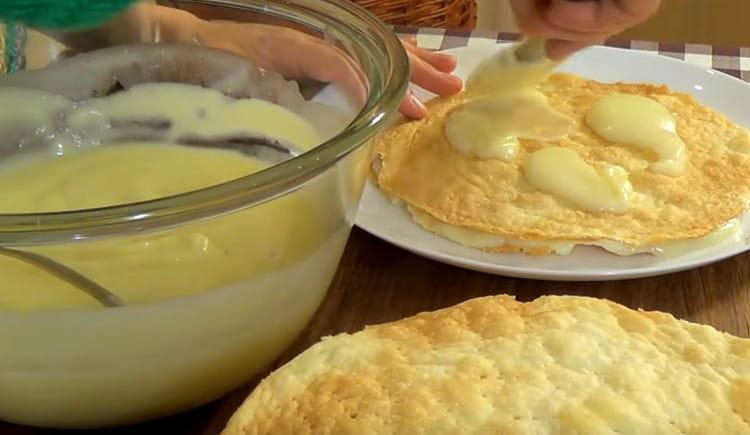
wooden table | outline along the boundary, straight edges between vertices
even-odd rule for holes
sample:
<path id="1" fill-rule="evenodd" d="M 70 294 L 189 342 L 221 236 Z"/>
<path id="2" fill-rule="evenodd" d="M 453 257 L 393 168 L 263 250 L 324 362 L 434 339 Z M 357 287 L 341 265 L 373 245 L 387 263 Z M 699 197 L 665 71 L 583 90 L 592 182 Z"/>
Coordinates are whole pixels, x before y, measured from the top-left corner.
<path id="1" fill-rule="evenodd" d="M 470 298 L 501 293 L 515 294 L 521 300 L 530 300 L 544 294 L 572 294 L 607 298 L 631 307 L 670 312 L 680 318 L 711 325 L 721 330 L 744 337 L 750 337 L 750 253 L 699 269 L 656 278 L 604 283 L 566 283 L 523 280 L 499 277 L 456 268 L 421 258 L 383 242 L 355 228 L 350 240 L 339 270 L 324 302 L 306 331 L 276 364 L 281 364 L 317 341 L 321 336 L 358 330 L 367 324 L 391 321 L 423 311 L 450 306 Z M 256 381 L 217 402 L 184 414 L 143 425 L 123 429 L 89 432 L 90 435 L 110 434 L 141 435 L 154 433 L 202 435 L 217 434 L 254 385 Z M 41 435 L 55 432 L 0 424 L 0 435 Z"/>

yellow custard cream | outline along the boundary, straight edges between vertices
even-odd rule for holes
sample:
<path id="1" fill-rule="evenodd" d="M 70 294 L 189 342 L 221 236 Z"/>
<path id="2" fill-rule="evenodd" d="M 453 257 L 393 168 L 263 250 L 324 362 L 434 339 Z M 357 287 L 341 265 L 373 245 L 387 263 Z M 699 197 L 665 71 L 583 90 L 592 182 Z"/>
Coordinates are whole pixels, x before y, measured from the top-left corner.
<path id="1" fill-rule="evenodd" d="M 625 95 L 621 94 L 608 96 L 598 100 L 585 116 L 585 122 L 595 133 L 607 141 L 629 145 L 649 151 L 656 155 L 656 161 L 649 166 L 651 171 L 659 174 L 676 177 L 684 173 L 687 156 L 685 143 L 677 134 L 676 119 L 663 105 L 650 98 L 637 95 Z"/>
<path id="2" fill-rule="evenodd" d="M 600 212 L 623 213 L 627 211 L 633 191 L 627 172 L 623 168 L 613 165 L 605 165 L 600 168 L 595 168 L 587 163 L 575 152 L 566 148 L 558 147 L 548 147 L 536 151 L 528 156 L 522 167 L 527 180 L 534 187 L 542 191 L 552 194 L 569 201 L 581 209 L 592 212 Z"/>
<path id="3" fill-rule="evenodd" d="M 731 220 L 721 227 L 705 236 L 694 239 L 673 241 L 657 244 L 641 246 L 634 246 L 612 240 L 525 240 L 513 237 L 507 237 L 447 224 L 436 219 L 431 216 L 412 207 L 408 207 L 409 211 L 417 223 L 434 233 L 459 244 L 478 249 L 492 249 L 507 245 L 517 248 L 528 250 L 543 248 L 550 249 L 557 255 L 569 255 L 576 246 L 591 246 L 601 248 L 611 253 L 621 256 L 629 256 L 647 254 L 669 257 L 674 257 L 714 246 L 722 242 L 739 241 L 742 236 L 740 219 Z"/>
<path id="4" fill-rule="evenodd" d="M 45 255 L 81 273 L 118 295 L 129 305 L 182 296 L 221 287 L 277 269 L 297 260 L 320 242 L 318 215 L 313 204 L 294 197 L 283 197 L 261 207 L 234 213 L 216 221 L 197 224 L 159 234 L 115 238 L 78 246 L 52 246 L 29 249 Z M 87 209 L 161 198 L 214 185 L 257 172 L 265 167 L 264 163 L 232 151 L 153 144 L 122 144 L 71 153 L 62 157 L 28 161 L 0 171 L 0 213 L 52 211 Z M 21 311 L 29 311 L 97 307 L 98 303 L 86 294 L 62 281 L 18 260 L 0 256 L 0 275 L 4 278 L 0 290 L 0 307 Z"/>
<path id="5" fill-rule="evenodd" d="M 176 412 L 219 397 L 271 362 L 301 331 L 318 306 L 335 271 L 350 228 L 342 196 L 341 171 L 347 171 L 346 161 L 296 192 L 255 207 L 153 233 L 132 233 L 88 241 L 24 248 L 52 258 L 102 285 L 125 301 L 125 308 L 103 308 L 85 293 L 29 265 L 0 255 L 0 330 L 6 331 L 0 339 L 0 420 L 40 426 L 80 428 L 124 424 Z M 55 109 L 88 110 L 85 117 L 67 119 L 70 128 L 57 136 L 66 139 L 50 142 L 52 152 L 39 152 L 6 159 L 0 167 L 0 214 L 58 211 L 108 206 L 169 196 L 226 182 L 265 169 L 269 164 L 234 151 L 144 142 L 121 142 L 116 145 L 82 146 L 76 124 L 106 126 L 106 121 L 139 113 L 171 119 L 170 134 L 190 132 L 188 104 L 205 107 L 199 119 L 211 133 L 275 132 L 303 150 L 320 143 L 315 130 L 291 112 L 270 103 L 226 101 L 211 91 L 187 90 L 193 101 L 186 101 L 172 85 L 150 85 L 150 92 L 181 104 L 178 111 L 168 104 L 157 104 L 138 112 L 146 97 L 141 88 L 108 100 L 92 101 L 65 109 L 66 102 L 52 98 L 56 106 L 34 105 L 33 122 L 56 119 Z M 35 97 L 31 91 L 16 91 L 15 98 Z M 26 133 L 14 127 L 12 133 L 27 140 Z M 44 128 L 53 129 L 51 120 Z"/>
<path id="6" fill-rule="evenodd" d="M 565 138 L 571 132 L 573 121 L 551 107 L 545 95 L 537 89 L 537 85 L 551 72 L 554 63 L 548 61 L 520 62 L 512 50 L 503 50 L 502 55 L 489 57 L 469 78 L 466 85 L 464 104 L 451 112 L 444 127 L 446 139 L 457 150 L 467 154 L 473 154 L 482 159 L 498 159 L 508 162 L 514 161 L 519 153 L 521 139 L 545 141 Z"/>
<path id="7" fill-rule="evenodd" d="M 445 125 L 445 135 L 449 142 L 458 150 L 468 154 L 473 154 L 482 159 L 490 159 L 495 158 L 510 162 L 517 157 L 520 147 L 519 138 L 544 141 L 562 139 L 570 133 L 571 121 L 551 108 L 544 94 L 531 88 L 497 97 L 488 97 L 471 100 L 451 113 Z"/>
<path id="8" fill-rule="evenodd" d="M 306 150 L 319 143 L 319 135 L 309 123 L 280 106 L 258 99 L 234 99 L 224 95 L 216 90 L 175 83 L 145 83 L 115 94 L 107 98 L 92 99 L 80 105 L 66 119 L 73 126 L 84 127 L 91 122 L 92 118 L 103 118 L 107 120 L 164 120 L 170 123 L 166 137 L 170 140 L 199 135 L 205 137 L 237 136 L 250 133 L 278 139 L 284 139 Z M 137 117 L 133 114 L 137 107 Z"/>

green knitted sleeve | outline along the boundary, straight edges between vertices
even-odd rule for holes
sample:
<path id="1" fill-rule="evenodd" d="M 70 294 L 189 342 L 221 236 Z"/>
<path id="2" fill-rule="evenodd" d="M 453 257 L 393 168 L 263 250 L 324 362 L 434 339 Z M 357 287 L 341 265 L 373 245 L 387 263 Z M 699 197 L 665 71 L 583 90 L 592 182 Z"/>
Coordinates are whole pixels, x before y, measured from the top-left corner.
<path id="1" fill-rule="evenodd" d="M 25 27 L 47 30 L 60 31 L 80 30 L 96 26 L 110 19 L 127 9 L 138 0 L 0 0 L 0 75 L 18 70 L 23 68 L 24 58 L 23 48 L 25 44 Z"/>
<path id="2" fill-rule="evenodd" d="M 22 25 L 16 24 L 7 24 L 0 23 L 0 75 L 11 73 L 24 68 L 25 64 L 25 56 L 24 49 L 26 42 L 26 30 Z"/>
<path id="3" fill-rule="evenodd" d="M 0 0 L 0 21 L 7 23 L 20 23 L 32 28 L 52 30 L 65 30 L 80 29 L 95 26 L 106 21 L 129 7 L 137 0 Z"/>

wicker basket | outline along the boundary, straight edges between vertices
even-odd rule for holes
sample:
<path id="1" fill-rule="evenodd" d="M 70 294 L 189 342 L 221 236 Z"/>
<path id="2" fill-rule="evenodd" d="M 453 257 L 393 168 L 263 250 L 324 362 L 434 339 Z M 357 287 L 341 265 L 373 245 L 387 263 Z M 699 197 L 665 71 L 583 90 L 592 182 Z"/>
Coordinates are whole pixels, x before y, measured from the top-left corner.
<path id="1" fill-rule="evenodd" d="M 426 27 L 456 29 L 472 30 L 476 27 L 477 0 L 352 0 L 356 3 L 366 8 L 389 24 L 419 27 Z"/>

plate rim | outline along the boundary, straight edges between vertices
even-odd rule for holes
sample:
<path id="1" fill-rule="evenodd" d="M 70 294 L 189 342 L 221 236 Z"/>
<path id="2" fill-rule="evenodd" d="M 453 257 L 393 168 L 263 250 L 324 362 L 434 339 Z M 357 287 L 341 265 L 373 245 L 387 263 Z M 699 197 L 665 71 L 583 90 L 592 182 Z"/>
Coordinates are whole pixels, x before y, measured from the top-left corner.
<path id="1" fill-rule="evenodd" d="M 487 262 L 443 253 L 436 250 L 424 250 L 403 242 L 395 237 L 364 224 L 357 220 L 354 225 L 369 234 L 399 248 L 428 259 L 452 266 L 500 276 L 547 281 L 560 281 L 597 282 L 627 280 L 658 276 L 695 269 L 725 260 L 742 254 L 750 250 L 750 242 L 746 239 L 735 247 L 713 256 L 700 257 L 681 263 L 665 263 L 659 265 L 615 270 L 603 272 L 577 269 L 573 271 L 543 269 L 530 267 L 520 267 Z M 368 189 L 379 189 L 368 180 Z M 420 231 L 427 231 L 415 224 Z M 615 255 L 604 252 L 605 255 Z"/>
<path id="2" fill-rule="evenodd" d="M 385 195 L 373 184 L 368 175 L 362 199 L 354 222 L 357 227 L 371 235 L 408 252 L 437 262 L 457 267 L 500 276 L 547 281 L 565 281 L 598 282 L 636 279 L 670 274 L 695 269 L 719 262 L 742 254 L 750 250 L 750 240 L 746 237 L 727 250 L 677 263 L 669 261 L 662 264 L 624 269 L 615 269 L 606 271 L 568 270 L 553 270 L 541 268 L 492 263 L 441 252 L 435 249 L 411 245 L 388 233 L 363 222 L 359 211 L 364 205 L 368 189 L 373 189 L 377 194 Z M 721 81 L 729 79 L 734 85 L 746 87 L 750 91 L 750 83 L 739 78 L 715 69 L 702 67 L 673 57 L 651 52 L 606 46 L 594 46 L 587 50 L 625 54 L 632 57 L 646 57 L 673 64 L 682 68 L 688 68 L 694 71 L 720 77 Z M 492 45 L 489 41 L 485 47 L 469 46 L 451 48 L 441 52 L 452 54 L 458 54 L 468 51 L 478 51 L 491 46 L 497 50 L 512 44 L 508 42 L 498 42 Z M 428 231 L 412 222 L 419 231 Z M 564 69 L 564 63 L 560 66 Z"/>

